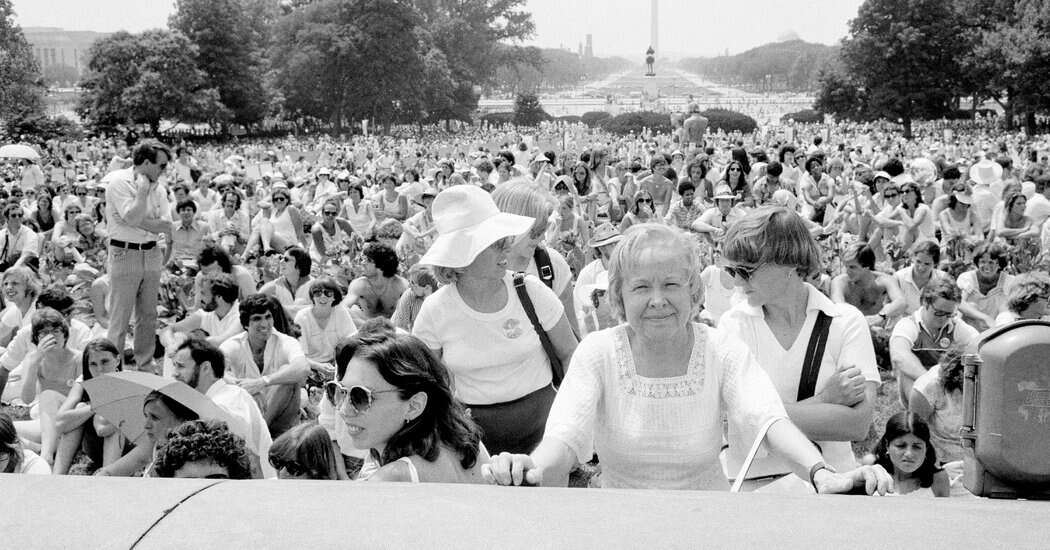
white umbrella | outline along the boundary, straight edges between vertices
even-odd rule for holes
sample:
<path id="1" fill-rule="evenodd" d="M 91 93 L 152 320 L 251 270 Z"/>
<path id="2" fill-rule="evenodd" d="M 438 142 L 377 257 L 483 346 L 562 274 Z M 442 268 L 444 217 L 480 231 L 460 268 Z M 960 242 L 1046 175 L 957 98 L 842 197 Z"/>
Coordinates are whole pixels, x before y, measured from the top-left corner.
<path id="1" fill-rule="evenodd" d="M 230 416 L 207 397 L 188 385 L 172 378 L 166 378 L 150 373 L 131 371 L 109 373 L 83 382 L 84 389 L 90 397 L 92 409 L 119 429 L 129 441 L 137 445 L 146 440 L 145 423 L 143 407 L 145 397 L 152 391 L 158 391 L 194 411 L 200 418 L 223 420 L 233 429 L 234 425 Z"/>
<path id="2" fill-rule="evenodd" d="M 40 159 L 40 155 L 32 148 L 26 145 L 18 144 L 11 144 L 0 147 L 0 158 L 12 158 L 32 160 L 36 161 Z"/>

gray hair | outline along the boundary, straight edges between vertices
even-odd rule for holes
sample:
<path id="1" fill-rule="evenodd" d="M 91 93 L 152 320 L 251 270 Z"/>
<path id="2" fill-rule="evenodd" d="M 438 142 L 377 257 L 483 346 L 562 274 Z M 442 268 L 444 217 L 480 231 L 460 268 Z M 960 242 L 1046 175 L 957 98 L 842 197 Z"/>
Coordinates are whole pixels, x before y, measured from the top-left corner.
<path id="1" fill-rule="evenodd" d="M 679 229 L 656 223 L 645 223 L 631 226 L 624 234 L 624 238 L 617 244 L 610 257 L 608 266 L 609 284 L 608 298 L 614 313 L 620 320 L 626 320 L 622 291 L 625 282 L 638 265 L 644 251 L 653 250 L 667 250 L 686 264 L 689 274 L 689 286 L 694 309 L 703 301 L 703 288 L 700 276 L 703 266 L 700 259 L 700 251 L 697 241 L 691 236 Z"/>

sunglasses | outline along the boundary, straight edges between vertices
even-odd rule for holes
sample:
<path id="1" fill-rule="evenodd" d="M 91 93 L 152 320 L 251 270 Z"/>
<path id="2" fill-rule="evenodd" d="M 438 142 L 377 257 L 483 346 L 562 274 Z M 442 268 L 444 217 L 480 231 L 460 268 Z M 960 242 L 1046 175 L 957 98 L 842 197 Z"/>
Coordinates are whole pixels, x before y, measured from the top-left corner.
<path id="1" fill-rule="evenodd" d="M 744 281 L 749 281 L 753 275 L 761 266 L 728 265 L 723 268 L 731 277 L 738 278 Z"/>
<path id="2" fill-rule="evenodd" d="M 292 460 L 285 460 L 271 455 L 268 460 L 275 470 L 279 471 L 283 469 L 290 475 L 297 477 L 308 474 L 309 470 Z"/>
<path id="3" fill-rule="evenodd" d="M 24 216 L 23 215 L 22 213 L 11 213 L 6 216 L 10 219 L 20 219 Z"/>
<path id="4" fill-rule="evenodd" d="M 398 392 L 401 391 L 397 389 L 385 390 L 372 390 L 366 387 L 356 385 L 348 388 L 336 381 L 328 381 L 324 387 L 326 398 L 338 409 L 341 409 L 349 402 L 350 407 L 358 414 L 362 414 L 368 411 L 371 407 L 377 394 Z"/>
<path id="5" fill-rule="evenodd" d="M 288 198 L 283 196 L 276 196 L 272 198 L 273 202 L 284 202 L 288 201 Z"/>
<path id="6" fill-rule="evenodd" d="M 896 193 L 891 193 L 889 194 L 884 194 L 884 198 L 888 199 L 892 198 L 896 198 L 900 195 Z"/>
<path id="7" fill-rule="evenodd" d="M 79 196 L 87 196 L 87 192 L 77 192 L 76 195 Z"/>
<path id="8" fill-rule="evenodd" d="M 730 172 L 738 172 L 741 170 L 738 168 L 734 167 L 727 170 Z"/>
<path id="9" fill-rule="evenodd" d="M 323 288 L 314 290 L 310 295 L 314 297 L 321 296 L 332 298 L 334 298 L 335 292 L 331 289 Z"/>
<path id="10" fill-rule="evenodd" d="M 326 216 L 336 216 L 338 213 L 334 211 L 325 211 L 322 213 Z"/>
<path id="11" fill-rule="evenodd" d="M 639 204 L 644 203 L 652 204 L 653 203 L 653 199 L 638 199 L 637 203 Z"/>

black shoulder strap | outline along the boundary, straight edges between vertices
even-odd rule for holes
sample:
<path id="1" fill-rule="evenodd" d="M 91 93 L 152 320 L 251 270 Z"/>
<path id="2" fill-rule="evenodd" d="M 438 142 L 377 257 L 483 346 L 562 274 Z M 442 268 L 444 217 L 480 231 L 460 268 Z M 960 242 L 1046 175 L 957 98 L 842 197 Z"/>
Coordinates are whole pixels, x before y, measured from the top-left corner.
<path id="1" fill-rule="evenodd" d="M 551 365 L 553 385 L 557 388 L 560 384 L 564 376 L 564 368 L 545 329 L 541 325 L 525 285 L 525 272 L 516 272 L 513 277 L 514 286 L 520 302 L 538 337 Z"/>
<path id="2" fill-rule="evenodd" d="M 554 272 L 549 252 L 542 246 L 536 246 L 534 252 L 534 260 L 536 264 L 539 278 L 547 287 L 553 289 L 554 279 Z"/>
<path id="3" fill-rule="evenodd" d="M 797 401 L 802 401 L 811 397 L 815 394 L 815 388 L 830 329 L 832 318 L 822 311 L 818 311 L 806 351 L 797 394 Z"/>

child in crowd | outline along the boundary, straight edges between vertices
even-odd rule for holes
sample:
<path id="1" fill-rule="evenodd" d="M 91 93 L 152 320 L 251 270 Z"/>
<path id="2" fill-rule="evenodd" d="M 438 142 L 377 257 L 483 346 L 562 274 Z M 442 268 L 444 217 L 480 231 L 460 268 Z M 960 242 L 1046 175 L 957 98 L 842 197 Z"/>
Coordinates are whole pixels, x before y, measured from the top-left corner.
<path id="1" fill-rule="evenodd" d="M 893 476 L 895 494 L 902 495 L 948 497 L 950 492 L 948 475 L 937 466 L 936 452 L 930 440 L 930 430 L 925 420 L 910 412 L 899 412 L 887 421 L 884 433 L 875 450 L 875 461 Z"/>
<path id="2" fill-rule="evenodd" d="M 398 328 L 411 332 L 412 327 L 424 300 L 438 289 L 440 285 L 431 267 L 421 264 L 416 264 L 409 269 L 406 275 L 411 286 L 403 292 L 391 319 L 392 323 Z"/>

